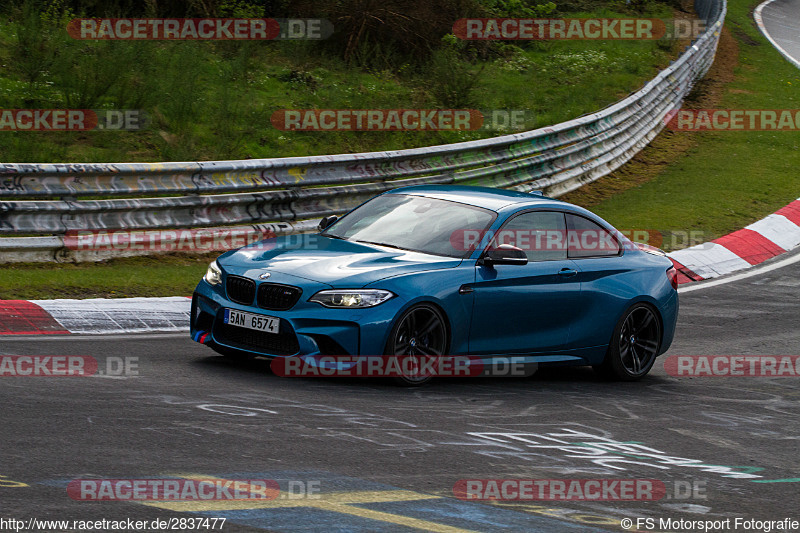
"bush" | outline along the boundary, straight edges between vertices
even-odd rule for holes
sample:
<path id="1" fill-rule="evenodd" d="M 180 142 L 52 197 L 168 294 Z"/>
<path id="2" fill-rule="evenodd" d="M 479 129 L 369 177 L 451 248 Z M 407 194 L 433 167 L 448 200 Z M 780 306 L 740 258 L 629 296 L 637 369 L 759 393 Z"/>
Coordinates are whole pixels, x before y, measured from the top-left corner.
<path id="1" fill-rule="evenodd" d="M 467 108 L 475 103 L 474 90 L 485 67 L 481 66 L 479 70 L 463 58 L 463 49 L 467 46 L 449 33 L 443 40 L 443 46 L 433 52 L 429 62 L 428 67 L 424 73 L 430 84 L 430 91 L 439 104 L 452 108 Z"/>
<path id="2" fill-rule="evenodd" d="M 422 65 L 440 45 L 442 38 L 451 31 L 456 19 L 484 14 L 483 10 L 475 0 L 432 0 L 428 2 L 410 2 L 406 0 L 306 0 L 294 4 L 295 16 L 313 18 L 325 18 L 331 21 L 334 27 L 334 34 L 319 45 L 354 65 L 375 70 L 395 69 L 410 61 Z"/>
<path id="3" fill-rule="evenodd" d="M 201 17 L 279 17 L 286 16 L 288 0 L 122 0 L 55 0 L 26 0 L 26 3 L 32 4 L 41 12 L 53 3 L 62 4 L 65 9 L 82 16 L 99 17 Z M 12 13 L 16 7 L 10 4 L 0 8 L 0 12 Z"/>
<path id="4" fill-rule="evenodd" d="M 541 17 L 552 13 L 556 8 L 556 4 L 549 2 L 539 4 L 526 0 L 481 0 L 481 4 L 491 16 L 496 17 L 531 18 Z"/>

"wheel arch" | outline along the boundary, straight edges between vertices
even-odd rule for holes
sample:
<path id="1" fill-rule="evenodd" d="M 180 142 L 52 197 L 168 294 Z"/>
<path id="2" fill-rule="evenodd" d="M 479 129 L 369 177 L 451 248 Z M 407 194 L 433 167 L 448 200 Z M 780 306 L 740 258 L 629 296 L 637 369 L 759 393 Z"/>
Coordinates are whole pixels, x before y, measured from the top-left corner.
<path id="1" fill-rule="evenodd" d="M 626 314 L 635 306 L 639 304 L 645 304 L 654 312 L 655 316 L 659 323 L 659 349 L 656 355 L 656 358 L 663 353 L 662 350 L 664 337 L 665 333 L 664 328 L 664 320 L 660 309 L 655 301 L 643 296 L 629 301 L 622 313 L 618 316 L 610 335 L 609 341 L 606 347 L 606 352 L 603 359 L 604 362 L 613 343 L 617 326 Z"/>
<path id="2" fill-rule="evenodd" d="M 446 346 L 446 351 L 450 351 L 452 340 L 453 325 L 451 320 L 443 305 L 436 300 L 429 297 L 421 296 L 421 297 L 408 301 L 394 316 L 389 327 L 386 331 L 383 341 L 384 351 L 385 352 L 391 335 L 399 320 L 411 309 L 418 306 L 428 305 L 434 307 L 441 314 L 444 319 Z"/>

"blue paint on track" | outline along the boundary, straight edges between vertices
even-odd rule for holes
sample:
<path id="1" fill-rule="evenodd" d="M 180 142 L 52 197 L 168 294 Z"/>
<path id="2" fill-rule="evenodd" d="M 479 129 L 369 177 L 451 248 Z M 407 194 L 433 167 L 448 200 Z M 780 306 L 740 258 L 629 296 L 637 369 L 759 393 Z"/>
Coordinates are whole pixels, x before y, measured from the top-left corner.
<path id="1" fill-rule="evenodd" d="M 484 502 L 465 502 L 452 497 L 423 498 L 428 494 L 419 492 L 423 499 L 404 501 L 346 503 L 356 512 L 360 509 L 376 511 L 462 529 L 488 533 L 518 531 L 549 533 L 594 532 L 601 528 L 501 507 Z M 228 519 L 225 525 L 234 523 L 275 532 L 311 531 L 368 533 L 374 531 L 402 533 L 421 530 L 415 528 L 347 513 L 302 506 L 303 499 L 297 499 L 292 502 L 302 504 L 296 507 L 261 508 L 220 511 L 194 511 L 186 514 Z M 259 479 L 276 480 L 282 493 L 289 490 L 289 481 L 318 482 L 318 494 L 324 503 L 325 493 L 400 491 L 418 492 L 382 483 L 317 470 L 290 471 L 282 470 L 267 472 L 241 472 L 221 474 L 207 473 L 196 473 L 197 475 L 234 480 Z M 66 487 L 69 480 L 57 479 L 39 482 L 44 485 Z M 172 476 L 145 474 L 138 478 L 164 478 Z M 543 502 L 547 507 L 556 507 L 553 503 Z"/>
<path id="2" fill-rule="evenodd" d="M 406 516 L 459 528 L 489 533 L 515 531 L 546 532 L 578 532 L 597 531 L 595 527 L 589 527 L 542 516 L 506 509 L 489 504 L 466 502 L 455 499 L 442 498 L 415 501 L 370 503 L 358 504 L 357 507 L 399 515 Z"/>
<path id="3" fill-rule="evenodd" d="M 206 516 L 210 517 L 226 518 L 226 526 L 232 523 L 278 532 L 310 531 L 351 533 L 369 533 L 379 531 L 388 531 L 402 533 L 409 532 L 418 532 L 419 529 L 411 528 L 356 516 L 318 509 L 304 508 L 285 508 L 281 509 L 261 509 L 234 511 L 218 511 L 197 513 Z"/>

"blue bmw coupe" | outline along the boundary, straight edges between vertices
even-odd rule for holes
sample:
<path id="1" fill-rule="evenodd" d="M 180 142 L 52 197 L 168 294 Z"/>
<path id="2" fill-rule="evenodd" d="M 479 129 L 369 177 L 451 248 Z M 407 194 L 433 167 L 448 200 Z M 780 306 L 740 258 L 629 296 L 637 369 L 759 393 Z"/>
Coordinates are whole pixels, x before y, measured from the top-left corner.
<path id="1" fill-rule="evenodd" d="M 466 355 L 488 364 L 508 356 L 535 365 L 590 365 L 603 374 L 621 380 L 641 379 L 672 343 L 678 312 L 677 278 L 672 262 L 659 249 L 633 243 L 602 219 L 580 207 L 532 193 L 463 186 L 418 186 L 396 189 L 372 198 L 343 216 L 322 219 L 320 233 L 267 240 L 224 253 L 208 267 L 192 298 L 191 337 L 228 357 L 286 358 L 318 354 L 359 356 L 394 355 Z M 399 379 L 406 385 L 418 385 L 429 379 L 417 376 Z"/>

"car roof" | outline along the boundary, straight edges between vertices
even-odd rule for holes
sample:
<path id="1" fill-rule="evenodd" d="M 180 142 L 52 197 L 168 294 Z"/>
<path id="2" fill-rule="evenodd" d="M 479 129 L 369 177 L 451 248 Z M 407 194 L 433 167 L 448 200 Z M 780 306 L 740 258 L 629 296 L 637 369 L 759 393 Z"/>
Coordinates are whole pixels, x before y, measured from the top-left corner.
<path id="1" fill-rule="evenodd" d="M 420 185 L 398 188 L 388 192 L 389 195 L 394 193 L 421 196 L 457 202 L 493 210 L 498 210 L 510 205 L 523 203 L 530 206 L 559 204 L 564 205 L 571 205 L 554 199 L 538 195 L 516 191 L 489 187 L 450 185 Z"/>

